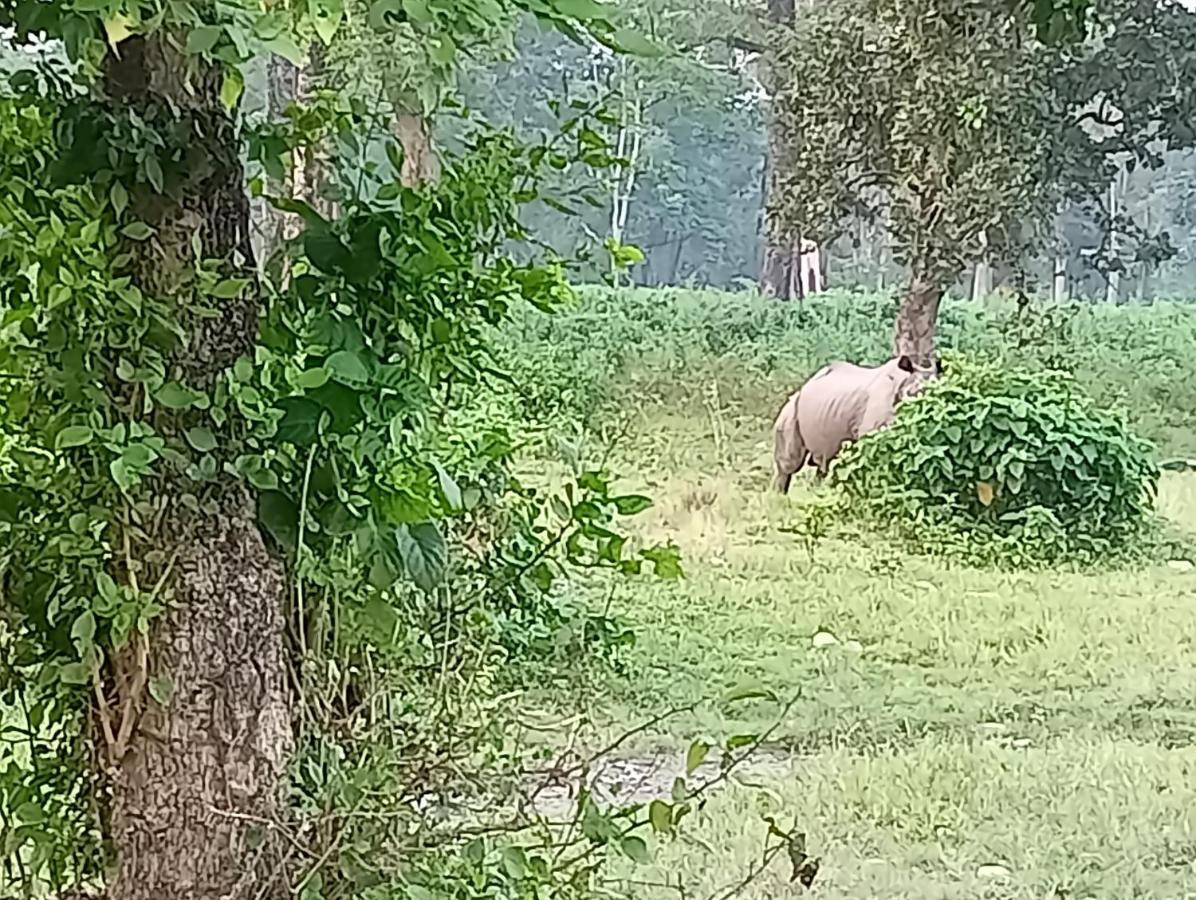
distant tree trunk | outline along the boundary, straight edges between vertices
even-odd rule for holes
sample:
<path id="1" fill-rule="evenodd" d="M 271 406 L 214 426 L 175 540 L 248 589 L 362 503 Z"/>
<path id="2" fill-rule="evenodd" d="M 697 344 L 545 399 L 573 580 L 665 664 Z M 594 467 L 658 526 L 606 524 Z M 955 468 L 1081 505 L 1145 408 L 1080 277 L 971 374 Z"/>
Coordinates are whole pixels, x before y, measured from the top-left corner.
<path id="1" fill-rule="evenodd" d="M 394 123 L 395 136 L 403 150 L 403 160 L 400 179 L 403 184 L 410 187 L 438 181 L 441 173 L 440 160 L 433 142 L 430 120 L 419 112 L 399 111 L 396 115 Z"/>
<path id="2" fill-rule="evenodd" d="M 1061 303 L 1066 299 L 1067 291 L 1067 275 L 1066 260 L 1061 253 L 1054 256 L 1054 263 L 1052 287 L 1052 300 L 1056 303 Z"/>
<path id="3" fill-rule="evenodd" d="M 667 279 L 663 282 L 666 284 L 676 284 L 679 268 L 684 246 L 687 239 L 687 235 L 682 235 L 673 240 L 673 251 L 670 262 Z"/>
<path id="4" fill-rule="evenodd" d="M 271 56 L 267 63 L 267 76 L 266 118 L 271 121 L 278 121 L 299 97 L 299 83 L 300 69 L 287 60 L 279 56 Z M 299 220 L 278 211 L 265 202 L 259 205 L 258 220 L 261 237 L 259 261 L 266 263 L 286 241 L 297 233 Z M 272 180 L 268 191 L 275 196 L 293 196 L 293 174 L 283 181 Z"/>
<path id="5" fill-rule="evenodd" d="M 281 567 L 268 553 L 256 525 L 253 498 L 243 485 L 226 478 L 210 486 L 202 513 L 177 502 L 183 486 L 163 483 L 161 524 L 148 539 L 129 534 L 143 581 L 151 576 L 148 550 L 162 551 L 173 562 L 159 564 L 171 597 L 148 637 L 134 635 L 127 648 L 113 652 L 96 719 L 119 725 L 125 706 L 133 713 L 106 751 L 111 807 L 110 839 L 117 860 L 107 895 L 110 900 L 271 900 L 290 896 L 286 858 L 279 830 L 262 824 L 285 821 L 285 769 L 293 748 L 283 610 L 285 580 Z M 253 279 L 248 207 L 235 124 L 220 99 L 221 72 L 183 54 L 163 32 L 150 37 L 130 37 L 108 59 L 101 89 L 119 116 L 130 109 L 149 117 L 171 108 L 189 136 L 181 181 L 167 194 L 134 197 L 135 214 L 156 228 L 154 239 L 127 244 L 137 285 L 158 298 L 189 297 L 196 241 L 204 258 L 224 260 L 228 271 Z M 183 318 L 188 338 L 169 366 L 168 377 L 208 390 L 239 357 L 254 353 L 260 298 L 254 281 L 241 299 L 221 301 L 216 316 Z M 146 691 L 148 680 L 172 685 L 169 700 L 161 704 Z"/>
<path id="6" fill-rule="evenodd" d="M 1109 213 L 1110 221 L 1107 241 L 1109 259 L 1118 262 L 1118 236 L 1116 228 L 1116 218 L 1118 210 L 1118 182 L 1120 178 L 1116 176 L 1110 183 L 1108 193 Z M 1106 274 L 1105 297 L 1106 302 L 1115 303 L 1119 301 L 1120 295 L 1120 273 L 1111 267 Z"/>
<path id="7" fill-rule="evenodd" d="M 971 289 L 971 299 L 975 301 L 984 299 L 991 295 L 993 288 L 993 272 L 988 260 L 988 245 L 986 233 L 980 232 L 981 251 L 974 265 Z"/>
<path id="8" fill-rule="evenodd" d="M 292 174 L 292 197 L 303 200 L 327 218 L 333 218 L 337 212 L 337 203 L 329 196 L 330 170 L 330 160 L 327 147 L 321 144 L 306 146 L 300 150 Z M 302 104 L 308 104 L 312 102 L 323 85 L 326 75 L 325 48 L 317 42 L 312 45 L 307 64 L 298 70 L 295 75 L 293 99 Z M 293 217 L 290 227 L 293 236 L 302 230 L 302 221 Z"/>
<path id="9" fill-rule="evenodd" d="M 896 355 L 907 355 L 925 364 L 934 358 L 936 344 L 936 322 L 943 289 L 937 284 L 920 277 L 914 276 L 900 307 L 896 321 L 894 347 Z"/>
<path id="10" fill-rule="evenodd" d="M 775 114 L 770 114 L 768 125 L 768 158 L 765 171 L 765 193 L 764 252 L 760 278 L 760 290 L 764 295 L 781 299 L 799 299 L 805 294 L 801 276 L 800 259 L 801 236 L 790 234 L 776 227 L 771 211 L 772 201 L 784 179 L 784 157 L 782 149 L 786 140 Z M 795 0 L 768 0 L 768 18 L 773 27 L 792 29 L 795 17 Z"/>

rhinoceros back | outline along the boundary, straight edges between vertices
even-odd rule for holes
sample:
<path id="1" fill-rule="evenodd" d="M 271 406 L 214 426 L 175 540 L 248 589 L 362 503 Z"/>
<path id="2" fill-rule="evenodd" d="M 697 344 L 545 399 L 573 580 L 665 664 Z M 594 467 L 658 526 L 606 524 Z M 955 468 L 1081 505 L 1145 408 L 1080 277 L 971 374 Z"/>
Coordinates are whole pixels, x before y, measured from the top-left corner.
<path id="1" fill-rule="evenodd" d="M 867 368 L 844 362 L 834 362 L 818 371 L 800 390 L 797 409 L 799 426 L 802 438 L 813 459 L 821 464 L 827 462 L 836 456 L 846 441 L 855 440 L 859 435 L 859 427 L 868 406 L 871 387 L 881 371 L 877 368 Z"/>

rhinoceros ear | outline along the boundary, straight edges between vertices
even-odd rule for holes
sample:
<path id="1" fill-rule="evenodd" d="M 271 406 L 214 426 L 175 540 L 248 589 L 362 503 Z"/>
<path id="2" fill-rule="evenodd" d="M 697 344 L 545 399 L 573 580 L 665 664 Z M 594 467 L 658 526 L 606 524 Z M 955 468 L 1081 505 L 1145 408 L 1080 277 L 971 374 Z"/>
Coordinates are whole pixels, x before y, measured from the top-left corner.
<path id="1" fill-rule="evenodd" d="M 912 373 L 914 369 L 913 361 L 906 355 L 901 355 L 898 359 L 898 368 L 908 373 Z"/>

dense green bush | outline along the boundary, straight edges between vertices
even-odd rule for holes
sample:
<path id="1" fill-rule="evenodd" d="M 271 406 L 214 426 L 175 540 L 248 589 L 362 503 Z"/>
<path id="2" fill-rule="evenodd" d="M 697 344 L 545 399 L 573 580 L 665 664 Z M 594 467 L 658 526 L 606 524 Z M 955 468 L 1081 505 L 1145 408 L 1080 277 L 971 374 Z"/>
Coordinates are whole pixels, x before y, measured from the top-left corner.
<path id="1" fill-rule="evenodd" d="M 1064 559 L 1098 563 L 1135 550 L 1150 521 L 1159 471 L 1150 445 L 1134 435 L 1120 418 L 1099 407 L 1068 375 L 1055 371 L 1032 372 L 995 362 L 950 361 L 946 378 L 900 408 L 892 426 L 849 447 L 834 470 L 834 480 L 854 507 L 895 526 L 920 549 L 947 551 L 986 561 L 1009 561 L 1020 565 Z"/>

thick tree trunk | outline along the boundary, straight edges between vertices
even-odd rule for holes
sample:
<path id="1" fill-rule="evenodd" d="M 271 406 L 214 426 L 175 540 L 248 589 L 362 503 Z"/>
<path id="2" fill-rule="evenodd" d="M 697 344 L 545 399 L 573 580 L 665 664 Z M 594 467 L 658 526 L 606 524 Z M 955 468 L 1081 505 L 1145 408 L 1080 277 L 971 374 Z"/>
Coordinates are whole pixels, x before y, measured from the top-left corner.
<path id="1" fill-rule="evenodd" d="M 96 713 L 101 720 L 123 706 L 132 709 L 131 727 L 108 746 L 111 801 L 111 842 L 116 858 L 109 900 L 248 900 L 289 897 L 287 851 L 273 822 L 285 826 L 284 779 L 293 743 L 287 682 L 283 572 L 269 555 L 256 526 L 252 497 L 242 485 L 228 481 L 212 486 L 199 513 L 177 502 L 181 485 L 162 484 L 161 524 L 145 542 L 134 541 L 132 554 L 144 582 L 158 564 L 170 597 L 166 612 L 154 622 L 149 637 L 133 636 L 130 649 L 115 653 L 106 692 L 113 700 Z M 118 111 L 133 109 L 149 118 L 171 108 L 187 136 L 182 181 L 166 194 L 134 198 L 134 211 L 156 229 L 154 239 L 129 244 L 135 278 L 146 293 L 187 301 L 195 239 L 205 258 L 225 260 L 229 270 L 252 279 L 248 205 L 235 128 L 220 99 L 220 74 L 213 69 L 194 70 L 195 57 L 184 58 L 166 36 L 128 39 L 108 62 L 103 88 Z M 223 301 L 215 317 L 181 317 L 189 336 L 168 375 L 200 390 L 209 388 L 241 355 L 251 355 L 256 339 L 258 295 L 252 286 L 241 299 Z M 150 550 L 161 551 L 167 562 L 152 564 Z M 151 679 L 158 687 L 152 700 L 146 686 Z"/>
<path id="2" fill-rule="evenodd" d="M 908 355 L 924 365 L 930 363 L 934 358 L 936 343 L 936 319 L 943 290 L 938 285 L 916 277 L 912 281 L 900 307 L 896 321 L 894 347 L 896 355 Z"/>
<path id="3" fill-rule="evenodd" d="M 760 290 L 763 295 L 781 299 L 800 299 L 804 294 L 801 275 L 800 254 L 801 236 L 788 234 L 773 221 L 771 198 L 776 196 L 784 179 L 784 135 L 777 117 L 770 113 L 768 124 L 768 157 L 765 169 L 764 187 L 765 210 L 763 228 L 764 252 L 760 278 Z M 791 28 L 795 17 L 795 0 L 768 0 L 768 17 L 772 27 Z"/>
<path id="4" fill-rule="evenodd" d="M 433 143 L 430 124 L 427 118 L 421 114 L 409 112 L 399 112 L 396 116 L 394 126 L 395 135 L 403 151 L 403 159 L 400 179 L 403 184 L 409 187 L 435 182 L 439 179 L 441 171 L 439 158 Z"/>

